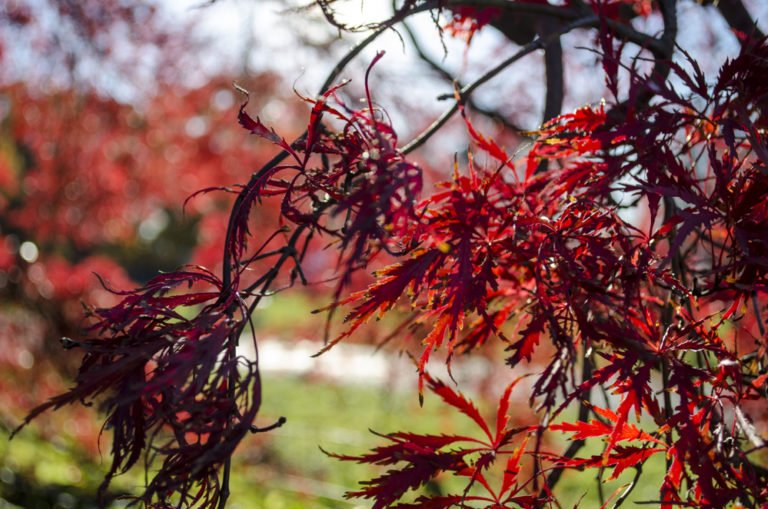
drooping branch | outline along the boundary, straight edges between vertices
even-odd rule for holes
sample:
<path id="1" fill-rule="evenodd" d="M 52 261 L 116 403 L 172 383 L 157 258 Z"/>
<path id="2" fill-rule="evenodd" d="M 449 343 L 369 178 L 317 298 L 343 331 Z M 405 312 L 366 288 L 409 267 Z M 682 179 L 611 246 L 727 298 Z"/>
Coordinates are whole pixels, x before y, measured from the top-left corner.
<path id="1" fill-rule="evenodd" d="M 232 259 L 232 246 L 235 241 L 233 237 L 238 214 L 245 201 L 250 189 L 266 175 L 290 155 L 287 150 L 282 150 L 257 172 L 252 175 L 248 183 L 238 195 L 231 210 L 224 246 L 222 284 L 222 296 L 235 291 L 232 287 L 232 271 L 237 269 L 237 260 Z M 331 71 L 320 89 L 320 95 L 328 91 L 333 83 L 348 64 L 365 48 L 390 27 L 386 25 L 378 28 L 362 41 L 357 44 L 341 59 L 337 63 Z M 224 509 L 230 493 L 231 458 L 227 457 L 223 467 L 220 497 L 218 507 Z M 236 327 L 230 335 L 227 347 L 227 355 L 231 362 L 236 358 L 236 347 L 247 320 L 240 327 Z M 261 293 L 266 293 L 282 265 L 291 256 L 284 252 L 276 269 L 270 273 L 263 283 Z M 234 393 L 237 374 L 233 371 L 230 375 L 228 386 L 229 396 L 234 399 Z M 290 145 L 294 148 L 300 145 L 306 138 L 308 133 L 306 131 Z M 226 311 L 231 319 L 235 309 L 231 307 Z M 254 395 L 254 400 L 260 402 L 261 394 Z M 248 307 L 248 316 L 253 311 L 255 305 Z M 256 366 L 256 375 L 258 378 L 258 360 Z M 261 297 L 256 297 L 257 304 Z M 253 345 L 256 349 L 256 340 Z M 298 233 L 303 229 L 299 228 Z M 260 383 L 258 387 L 260 392 Z"/>

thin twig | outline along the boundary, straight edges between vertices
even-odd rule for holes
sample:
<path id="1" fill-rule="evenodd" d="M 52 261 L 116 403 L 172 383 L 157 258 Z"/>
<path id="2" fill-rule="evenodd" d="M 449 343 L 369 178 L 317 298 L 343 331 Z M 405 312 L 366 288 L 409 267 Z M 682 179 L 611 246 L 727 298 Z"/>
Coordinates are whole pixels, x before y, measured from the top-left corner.
<path id="1" fill-rule="evenodd" d="M 589 354 L 589 349 L 585 347 L 584 352 L 581 379 L 582 383 L 592 378 L 593 364 Z M 586 441 L 582 439 L 572 441 L 562 456 L 569 459 L 574 458 L 577 452 L 585 445 Z M 562 475 L 564 469 L 553 469 L 547 477 L 546 484 L 550 491 L 554 488 Z M 590 410 L 590 406 L 582 403 L 579 408 L 578 419 L 581 422 L 587 422 Z M 590 401 L 591 397 L 591 388 L 586 389 L 586 393 L 581 396 L 582 400 Z"/>
<path id="2" fill-rule="evenodd" d="M 637 485 L 642 473 L 642 467 L 643 463 L 639 463 L 635 468 L 635 474 L 632 480 L 627 488 L 618 498 L 612 507 L 612 509 L 618 509 L 628 497 Z"/>
<path id="3" fill-rule="evenodd" d="M 545 38 L 539 37 L 523 47 L 516 53 L 485 73 L 473 82 L 458 91 L 459 99 L 424 131 L 401 149 L 403 154 L 408 154 L 423 144 L 433 135 L 457 112 L 459 108 L 477 88 L 497 75 L 513 63 L 532 52 L 542 48 L 550 41 L 574 29 L 593 24 L 598 19 L 596 14 L 580 19 L 566 25 L 555 33 Z"/>
<path id="4" fill-rule="evenodd" d="M 403 20 L 402 24 L 405 31 L 409 37 L 419 57 L 423 61 L 442 78 L 461 89 L 464 85 L 449 72 L 424 52 L 415 34 L 407 22 Z M 468 106 L 479 113 L 493 120 L 500 122 L 507 128 L 519 134 L 523 133 L 525 130 L 516 125 L 499 112 L 478 105 L 471 97 L 466 100 Z"/>

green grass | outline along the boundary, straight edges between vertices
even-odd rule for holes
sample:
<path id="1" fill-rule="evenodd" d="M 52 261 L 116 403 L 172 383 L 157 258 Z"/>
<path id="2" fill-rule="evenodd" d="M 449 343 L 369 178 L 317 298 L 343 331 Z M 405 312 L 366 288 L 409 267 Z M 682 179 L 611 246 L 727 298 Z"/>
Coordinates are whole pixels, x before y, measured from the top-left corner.
<path id="1" fill-rule="evenodd" d="M 41 438 L 33 425 L 23 431 L 9 443 L 7 429 L 0 433 L 0 499 L 0 509 L 20 507 L 30 509 L 60 508 L 64 509 L 87 508 L 98 508 L 96 491 L 106 471 L 107 458 L 102 462 L 95 460 L 85 453 L 75 442 L 61 439 L 47 440 Z M 112 494 L 127 493 L 129 487 L 128 478 L 123 478 L 116 481 L 113 486 Z M 116 503 L 109 507 L 124 507 L 125 503 Z"/>
<path id="2" fill-rule="evenodd" d="M 250 436 L 241 444 L 234 457 L 230 509 L 277 509 L 370 507 L 370 501 L 348 501 L 343 498 L 344 491 L 356 489 L 358 481 L 370 478 L 382 472 L 366 465 L 338 461 L 325 455 L 320 448 L 337 453 L 359 455 L 383 440 L 368 431 L 369 428 L 383 433 L 401 430 L 418 432 L 475 434 L 477 429 L 469 419 L 440 403 L 436 397 L 427 395 L 423 409 L 419 407 L 416 392 L 393 393 L 384 388 L 333 384 L 315 379 L 269 376 L 264 379 L 264 399 L 257 425 L 267 426 L 282 416 L 288 417 L 285 426 L 267 433 Z M 0 499 L 9 498 L 10 478 L 24 479 L 30 489 L 48 495 L 48 504 L 26 505 L 15 500 L 16 506 L 0 503 L 0 509 L 15 507 L 64 508 L 94 507 L 95 494 L 108 462 L 108 457 L 95 461 L 79 450 L 76 443 L 65 439 L 49 441 L 40 438 L 32 425 L 8 444 L 6 431 L 0 438 Z M 581 508 L 600 507 L 595 469 L 582 472 L 567 471 L 555 489 L 563 507 L 570 508 L 586 493 Z M 657 455 L 644 466 L 644 477 L 625 505 L 631 507 L 634 500 L 657 500 L 658 487 L 665 468 L 663 456 Z M 117 479 L 113 485 L 115 491 L 130 492 L 142 484 L 143 476 L 139 470 Z M 635 470 L 629 467 L 618 480 L 602 483 L 604 497 L 608 497 L 619 487 L 631 481 Z M 581 456 L 601 453 L 600 442 L 593 442 L 579 452 Z M 457 490 L 463 483 L 448 479 Z M 443 490 L 452 488 L 444 483 Z M 605 471 L 603 480 L 611 473 Z"/>
<path id="3" fill-rule="evenodd" d="M 613 468 L 608 468 L 601 472 L 597 469 L 587 469 L 583 471 L 571 470 L 565 471 L 555 488 L 554 493 L 564 508 L 574 507 L 580 498 L 584 497 L 580 506 L 586 508 L 598 508 L 615 493 L 615 497 L 606 507 L 611 507 L 618 496 L 629 488 L 634 479 L 636 472 L 636 468 L 628 468 L 615 480 L 607 481 L 612 472 Z M 627 507 L 640 507 L 635 502 L 659 500 L 659 491 L 666 469 L 665 457 L 663 453 L 659 453 L 649 458 L 643 465 L 641 477 L 622 506 Z M 578 457 L 588 457 L 594 455 L 600 455 L 603 451 L 601 443 L 593 440 L 588 442 L 578 453 Z M 653 504 L 645 507 L 655 507 Z"/>
<path id="4" fill-rule="evenodd" d="M 345 491 L 356 489 L 358 481 L 368 479 L 381 471 L 364 465 L 339 461 L 327 456 L 319 449 L 341 454 L 359 455 L 383 441 L 367 429 L 383 433 L 404 430 L 419 432 L 473 432 L 472 427 L 464 417 L 451 412 L 430 397 L 420 409 L 414 386 L 414 393 L 394 394 L 383 388 L 340 386 L 317 381 L 285 377 L 264 380 L 264 401 L 260 418 L 265 425 L 283 415 L 288 419 L 283 427 L 262 436 L 255 437 L 243 446 L 246 451 L 253 451 L 251 458 L 246 454 L 237 459 L 237 478 L 233 484 L 232 508 L 269 507 L 367 507 L 371 503 L 349 502 L 342 498 Z M 257 503 L 247 489 L 238 490 L 238 483 L 253 483 L 254 479 L 270 489 L 263 489 Z"/>
<path id="5" fill-rule="evenodd" d="M 399 430 L 419 431 L 468 432 L 472 430 L 465 417 L 450 412 L 431 397 L 421 409 L 415 392 L 408 394 L 392 394 L 385 389 L 355 386 L 341 386 L 319 381 L 294 377 L 268 377 L 264 381 L 264 399 L 257 425 L 269 425 L 283 415 L 288 419 L 284 426 L 271 432 L 248 437 L 240 446 L 234 458 L 230 508 L 254 508 L 353 507 L 360 504 L 343 500 L 344 491 L 356 489 L 357 482 L 375 475 L 377 471 L 369 467 L 336 460 L 325 455 L 320 449 L 343 454 L 362 454 L 382 439 L 369 432 L 368 428 L 384 433 Z M 7 430 L 1 433 L 0 440 L 5 445 L 0 454 L 0 499 L 9 497 L 15 483 L 22 479 L 41 493 L 52 491 L 71 492 L 73 497 L 88 498 L 87 494 L 95 494 L 110 459 L 106 455 L 101 462 L 89 458 L 74 442 L 62 440 L 51 442 L 40 438 L 33 423 L 9 443 Z M 115 491 L 130 492 L 143 481 L 139 470 L 118 478 L 113 484 Z M 92 507 L 86 501 L 73 507 Z"/>

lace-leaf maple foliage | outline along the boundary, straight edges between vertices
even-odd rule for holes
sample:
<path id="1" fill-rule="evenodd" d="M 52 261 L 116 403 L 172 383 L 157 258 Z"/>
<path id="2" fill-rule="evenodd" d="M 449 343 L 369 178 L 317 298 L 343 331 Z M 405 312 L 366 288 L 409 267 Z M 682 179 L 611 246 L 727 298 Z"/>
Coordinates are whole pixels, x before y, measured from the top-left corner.
<path id="1" fill-rule="evenodd" d="M 637 471 L 636 480 L 610 497 L 618 505 L 629 497 L 649 457 L 664 456 L 667 466 L 656 503 L 662 507 L 761 507 L 768 504 L 764 414 L 768 361 L 763 317 L 768 289 L 768 158 L 765 105 L 768 94 L 768 45 L 758 32 L 725 17 L 741 33 L 739 54 L 725 63 L 717 77 L 706 77 L 695 60 L 675 45 L 678 15 L 673 0 L 626 2 L 567 2 L 557 7 L 540 2 L 488 3 L 499 10 L 468 24 L 473 31 L 515 9 L 568 21 L 549 33 L 541 32 L 519 51 L 551 50 L 554 39 L 580 26 L 593 28 L 609 94 L 604 103 L 552 118 L 536 131 L 532 147 L 519 161 L 473 126 L 465 107 L 476 84 L 457 89 L 454 110 L 462 114 L 475 151 L 484 154 L 484 165 L 470 154 L 466 167 L 456 164 L 452 179 L 423 196 L 421 170 L 406 154 L 440 129 L 440 121 L 402 150 L 387 115 L 372 102 L 369 75 L 365 79 L 366 108 L 348 108 L 336 87 L 325 86 L 312 104 L 306 134 L 291 143 L 240 107 L 239 121 L 246 130 L 277 145 L 283 151 L 239 189 L 227 232 L 222 277 L 196 266 L 159 276 L 143 288 L 126 293 L 117 307 L 93 310 L 85 338 L 73 344 L 87 351 L 74 388 L 38 408 L 28 419 L 47 409 L 97 397 L 113 432 L 113 464 L 105 483 L 137 462 L 143 452 L 161 458 L 161 466 L 139 499 L 148 505 L 223 506 L 228 496 L 229 458 L 247 432 L 267 430 L 255 427 L 261 392 L 257 363 L 235 355 L 253 311 L 282 274 L 291 283 L 306 280 L 301 267 L 309 240 L 317 234 L 337 248 L 339 277 L 330 310 L 345 309 L 347 329 L 329 343 L 329 349 L 371 319 L 401 307 L 410 315 L 401 333 L 420 342 L 417 364 L 419 383 L 475 423 L 478 436 L 397 432 L 380 435 L 386 443 L 360 456 L 328 453 L 337 459 L 381 465 L 389 469 L 346 496 L 373 500 L 373 507 L 538 507 L 559 505 L 554 490 L 564 469 L 590 469 L 613 480 L 630 467 Z M 492 340 L 505 344 L 510 380 L 488 420 L 468 398 L 426 372 L 431 352 L 444 348 L 449 362 L 457 353 L 471 353 Z M 283 228 L 274 233 L 255 231 L 249 215 L 267 196 L 280 198 Z M 462 3 L 408 1 L 385 23 L 363 27 L 374 31 L 350 56 L 413 13 Z M 399 259 L 380 270 L 370 287 L 344 297 L 351 275 L 385 252 Z M 522 394 L 536 412 L 539 424 L 519 426 L 514 418 L 510 400 Z M 629 22 L 632 16 L 658 14 L 665 26 L 659 37 L 638 33 Z M 421 488 L 447 473 L 465 484 L 463 491 L 434 495 Z M 642 72 L 639 57 L 626 57 L 626 41 L 643 42 L 653 55 L 651 72 Z M 613 393 L 614 408 L 589 402 L 597 388 Z M 600 455 L 578 455 L 586 439 L 603 445 Z M 252 262 L 273 260 L 267 271 L 249 271 Z M 476 11 L 455 10 L 454 27 Z M 556 450 L 553 435 L 570 441 L 565 451 Z M 332 1 L 318 2 L 334 24 Z M 565 419 L 565 409 L 577 409 L 578 417 Z M 519 384 L 521 368 L 533 382 Z"/>

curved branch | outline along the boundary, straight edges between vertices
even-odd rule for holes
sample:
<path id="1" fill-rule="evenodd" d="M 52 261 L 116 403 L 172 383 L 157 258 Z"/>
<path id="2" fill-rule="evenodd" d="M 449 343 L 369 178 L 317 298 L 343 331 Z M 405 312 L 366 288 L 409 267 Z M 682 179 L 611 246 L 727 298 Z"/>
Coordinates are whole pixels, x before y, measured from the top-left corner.
<path id="1" fill-rule="evenodd" d="M 325 93 L 352 59 L 356 57 L 361 51 L 392 26 L 392 24 L 387 24 L 378 28 L 367 37 L 355 45 L 336 65 L 329 74 L 319 91 L 319 95 Z"/>
<path id="2" fill-rule="evenodd" d="M 598 21 L 598 17 L 594 14 L 575 21 L 566 25 L 555 33 L 546 38 L 538 37 L 533 41 L 522 48 L 516 53 L 499 64 L 468 85 L 459 90 L 459 99 L 424 131 L 402 149 L 402 154 L 408 154 L 423 144 L 443 126 L 459 109 L 459 105 L 464 104 L 473 91 L 494 77 L 509 66 L 526 55 L 536 50 L 544 48 L 547 43 L 574 29 L 590 25 Z"/>
<path id="3" fill-rule="evenodd" d="M 424 52 L 416 36 L 411 28 L 406 21 L 402 21 L 403 27 L 408 35 L 419 57 L 433 70 L 442 78 L 461 89 L 464 85 L 458 80 L 447 70 L 441 66 Z M 516 125 L 499 112 L 481 106 L 475 102 L 472 98 L 468 98 L 467 103 L 471 108 L 485 116 L 502 123 L 505 127 L 519 134 L 523 133 L 525 130 Z"/>
<path id="4" fill-rule="evenodd" d="M 757 26 L 756 22 L 744 6 L 741 0 L 720 0 L 715 4 L 718 10 L 731 28 L 756 39 L 762 39 L 765 35 Z"/>
<path id="5" fill-rule="evenodd" d="M 507 0 L 433 0 L 412 8 L 409 12 L 402 14 L 401 18 L 396 20 L 390 19 L 383 23 L 394 23 L 410 15 L 417 13 L 435 9 L 470 6 L 477 7 L 494 7 L 500 9 L 504 12 L 527 13 L 568 21 L 576 21 L 594 15 L 593 11 L 585 7 L 577 8 L 560 7 L 544 4 L 538 4 L 523 2 L 511 2 Z M 580 25 L 599 28 L 602 22 L 618 36 L 623 39 L 648 49 L 658 58 L 666 56 L 666 45 L 657 38 L 636 30 L 632 26 L 610 19 L 601 20 L 596 16 L 591 24 Z"/>
<path id="6" fill-rule="evenodd" d="M 657 39 L 663 47 L 663 52 L 659 55 L 653 54 L 657 57 L 650 74 L 649 83 L 658 84 L 662 84 L 667 78 L 671 70 L 670 64 L 673 54 L 678 30 L 678 26 L 676 8 L 676 0 L 659 0 L 664 25 L 664 29 L 661 38 Z M 631 105 L 635 109 L 642 109 L 649 104 L 650 100 L 656 95 L 651 86 L 645 86 L 644 90 L 638 93 Z M 629 100 L 621 104 L 619 108 L 625 112 L 629 105 Z"/>

